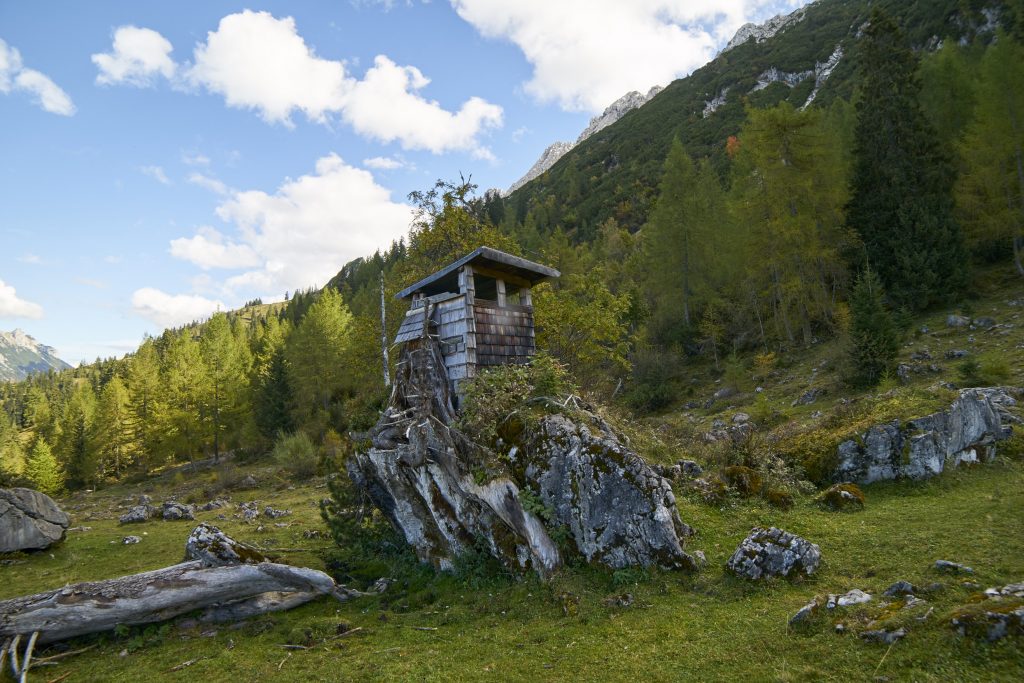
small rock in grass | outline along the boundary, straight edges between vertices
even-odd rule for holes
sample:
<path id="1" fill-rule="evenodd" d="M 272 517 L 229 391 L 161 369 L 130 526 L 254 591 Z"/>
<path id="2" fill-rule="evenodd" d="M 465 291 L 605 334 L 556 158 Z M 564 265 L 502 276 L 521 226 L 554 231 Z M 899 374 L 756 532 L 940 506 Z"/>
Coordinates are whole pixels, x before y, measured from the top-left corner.
<path id="1" fill-rule="evenodd" d="M 887 597 L 899 597 L 916 594 L 918 588 L 909 582 L 904 580 L 900 580 L 891 585 L 883 591 L 883 595 Z"/>
<path id="2" fill-rule="evenodd" d="M 151 496 L 145 494 L 141 494 L 138 498 L 138 505 L 142 505 L 147 506 L 151 505 L 152 501 Z"/>
<path id="3" fill-rule="evenodd" d="M 992 318 L 987 316 L 983 316 L 975 319 L 972 321 L 973 325 L 979 328 L 986 329 L 990 329 L 996 326 L 996 321 Z"/>
<path id="4" fill-rule="evenodd" d="M 820 599 L 815 597 L 792 616 L 789 621 L 789 625 L 793 627 L 805 624 L 811 621 L 817 614 L 820 608 Z"/>
<path id="5" fill-rule="evenodd" d="M 771 576 L 795 577 L 799 575 L 810 576 L 820 565 L 821 558 L 820 547 L 796 535 L 774 527 L 767 529 L 755 527 L 747 538 L 743 540 L 727 563 L 727 569 L 738 575 L 749 579 L 756 580 Z"/>
<path id="6" fill-rule="evenodd" d="M 945 356 L 946 358 L 951 360 L 955 359 L 959 359 L 967 357 L 970 353 L 966 350 L 960 349 L 954 349 L 946 351 Z"/>
<path id="7" fill-rule="evenodd" d="M 744 424 L 750 421 L 750 415 L 746 413 L 740 412 L 733 415 L 732 420 L 733 424 Z"/>
<path id="8" fill-rule="evenodd" d="M 957 328 L 969 326 L 970 322 L 970 319 L 964 316 L 950 314 L 946 320 L 947 327 Z"/>
<path id="9" fill-rule="evenodd" d="M 182 504 L 172 500 L 163 502 L 162 516 L 165 521 L 194 520 L 194 505 Z"/>
<path id="10" fill-rule="evenodd" d="M 894 631 L 890 631 L 883 629 L 867 631 L 861 633 L 861 638 L 868 641 L 890 645 L 906 636 L 906 631 L 903 627 Z"/>
<path id="11" fill-rule="evenodd" d="M 816 500 L 820 506 L 833 510 L 845 512 L 863 510 L 865 506 L 865 496 L 859 487 L 855 483 L 846 482 L 833 485 L 820 494 Z"/>
<path id="12" fill-rule="evenodd" d="M 939 571 L 954 573 L 974 574 L 974 570 L 970 567 L 959 563 L 945 560 L 937 560 L 934 565 L 934 568 Z"/>
<path id="13" fill-rule="evenodd" d="M 866 603 L 872 600 L 872 595 L 858 589 L 853 589 L 842 595 L 829 595 L 826 605 L 828 609 L 834 609 L 837 607 L 846 607 Z"/>
<path id="14" fill-rule="evenodd" d="M 153 508 L 147 505 L 139 505 L 131 507 L 127 513 L 119 517 L 120 524 L 141 523 L 147 521 L 152 517 L 155 512 Z"/>
<path id="15" fill-rule="evenodd" d="M 274 519 L 292 514 L 290 510 L 286 510 L 276 509 L 272 507 L 266 506 L 263 512 L 264 516 L 269 518 Z"/>
<path id="16" fill-rule="evenodd" d="M 794 407 L 814 403 L 818 398 L 827 392 L 821 388 L 811 388 L 805 392 L 798 398 L 793 401 L 790 406 Z"/>
<path id="17" fill-rule="evenodd" d="M 141 537 L 133 535 L 128 535 L 130 536 L 125 536 L 122 540 L 122 544 L 127 545 L 137 544 L 141 542 Z"/>

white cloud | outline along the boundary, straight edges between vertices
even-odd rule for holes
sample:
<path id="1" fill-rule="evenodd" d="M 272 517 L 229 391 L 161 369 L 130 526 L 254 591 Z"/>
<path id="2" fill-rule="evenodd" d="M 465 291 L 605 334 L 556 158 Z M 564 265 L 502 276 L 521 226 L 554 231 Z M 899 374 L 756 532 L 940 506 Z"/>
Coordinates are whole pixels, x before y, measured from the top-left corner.
<path id="1" fill-rule="evenodd" d="M 23 300 L 17 296 L 16 291 L 14 287 L 6 284 L 0 279 L 0 318 L 31 318 L 35 319 L 42 318 L 43 314 L 43 308 L 37 304 Z"/>
<path id="2" fill-rule="evenodd" d="M 235 191 L 215 210 L 218 216 L 234 228 L 229 236 L 205 227 L 192 237 L 172 240 L 171 254 L 205 269 L 240 269 L 244 271 L 228 278 L 222 285 L 225 296 L 277 295 L 285 291 L 326 283 L 346 262 L 387 246 L 407 232 L 412 217 L 411 206 L 391 201 L 389 190 L 377 184 L 370 172 L 348 165 L 338 155 L 332 154 L 317 160 L 315 173 L 287 180 L 272 194 L 257 190 Z"/>
<path id="3" fill-rule="evenodd" d="M 153 178 L 162 184 L 166 185 L 170 185 L 172 184 L 170 180 L 167 176 L 162 167 L 154 165 L 144 166 L 139 169 L 142 173 Z"/>
<path id="4" fill-rule="evenodd" d="M 203 227 L 192 238 L 179 238 L 171 241 L 170 253 L 176 257 L 193 263 L 204 269 L 217 268 L 234 269 L 255 267 L 261 265 L 261 258 L 249 245 L 241 244 L 227 243 L 221 233 L 213 228 Z"/>
<path id="5" fill-rule="evenodd" d="M 159 33 L 150 29 L 127 25 L 118 28 L 114 34 L 112 52 L 93 54 L 92 60 L 100 70 L 95 82 L 102 85 L 121 84 L 129 84 L 137 86 L 146 86 L 151 84 L 157 75 L 170 79 L 175 75 L 176 66 L 170 55 L 173 48 L 171 43 Z"/>
<path id="6" fill-rule="evenodd" d="M 197 185 L 220 195 L 226 195 L 229 191 L 226 185 L 218 179 L 196 172 L 192 172 L 188 177 L 188 182 Z"/>
<path id="7" fill-rule="evenodd" d="M 25 253 L 25 254 L 17 258 L 19 262 L 32 265 L 42 265 L 43 261 L 37 254 L 31 253 Z"/>
<path id="8" fill-rule="evenodd" d="M 308 120 L 327 125 L 340 118 L 365 137 L 387 143 L 398 142 L 404 149 L 436 152 L 465 151 L 486 159 L 492 156 L 479 140 L 488 130 L 502 125 L 503 109 L 478 97 L 470 97 L 454 112 L 419 94 L 431 81 L 414 66 L 401 66 L 380 54 L 361 79 L 348 72 L 345 62 L 320 57 L 298 32 L 293 17 L 276 18 L 269 13 L 247 10 L 222 17 L 216 30 L 208 32 L 205 41 L 195 46 L 192 63 L 175 65 L 168 56 L 173 46 L 157 32 L 125 26 L 116 31 L 112 53 L 92 55 L 100 70 L 97 83 L 149 83 L 157 73 L 166 77 L 177 87 L 201 88 L 223 97 L 229 107 L 254 110 L 267 122 L 293 127 L 292 115 L 300 111 Z M 125 31 L 148 32 L 146 40 L 124 41 Z"/>
<path id="9" fill-rule="evenodd" d="M 653 85 L 664 85 L 706 63 L 739 26 L 757 16 L 795 8 L 808 0 L 595 0 L 516 0 L 449 0 L 458 14 L 486 37 L 507 40 L 518 46 L 533 67 L 533 77 L 523 85 L 526 93 L 541 102 L 553 102 L 567 110 L 598 112 L 629 90 L 645 91 Z"/>
<path id="10" fill-rule="evenodd" d="M 46 75 L 36 70 L 24 67 L 19 51 L 0 38 L 0 93 L 7 94 L 13 91 L 20 91 L 31 95 L 37 105 L 48 112 L 66 116 L 75 114 L 75 107 L 70 97 Z"/>
<path id="11" fill-rule="evenodd" d="M 351 91 L 342 110 L 342 117 L 361 135 L 387 143 L 398 140 L 404 149 L 418 150 L 423 149 L 438 153 L 448 150 L 471 151 L 482 158 L 491 158 L 491 154 L 477 143 L 477 138 L 484 130 L 502 126 L 503 109 L 478 97 L 471 97 L 454 113 L 445 110 L 435 101 L 428 101 L 416 93 L 431 82 L 415 67 L 398 65 L 384 55 L 375 57 L 374 66 L 369 69 L 362 80 L 352 82 Z"/>
<path id="12" fill-rule="evenodd" d="M 206 166 L 210 164 L 210 158 L 201 153 L 195 152 L 197 153 L 182 152 L 182 162 L 190 166 Z"/>
<path id="13" fill-rule="evenodd" d="M 415 165 L 399 155 L 388 157 L 378 156 L 364 159 L 362 163 L 367 168 L 378 170 L 415 169 Z"/>
<path id="14" fill-rule="evenodd" d="M 165 328 L 178 327 L 210 316 L 218 310 L 226 308 L 222 302 L 195 295 L 171 295 L 155 288 L 147 287 L 135 291 L 131 300 L 133 310 L 138 314 Z"/>

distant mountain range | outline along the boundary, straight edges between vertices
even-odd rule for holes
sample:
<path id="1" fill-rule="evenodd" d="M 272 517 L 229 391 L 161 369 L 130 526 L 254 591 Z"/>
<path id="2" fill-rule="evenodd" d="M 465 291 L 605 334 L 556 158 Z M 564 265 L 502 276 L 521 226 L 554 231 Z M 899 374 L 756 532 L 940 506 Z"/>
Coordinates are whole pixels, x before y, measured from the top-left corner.
<path id="1" fill-rule="evenodd" d="M 9 332 L 0 331 L 0 382 L 24 380 L 31 373 L 44 372 L 50 369 L 61 370 L 71 368 L 69 364 L 57 357 L 55 348 L 40 343 L 20 329 Z"/>

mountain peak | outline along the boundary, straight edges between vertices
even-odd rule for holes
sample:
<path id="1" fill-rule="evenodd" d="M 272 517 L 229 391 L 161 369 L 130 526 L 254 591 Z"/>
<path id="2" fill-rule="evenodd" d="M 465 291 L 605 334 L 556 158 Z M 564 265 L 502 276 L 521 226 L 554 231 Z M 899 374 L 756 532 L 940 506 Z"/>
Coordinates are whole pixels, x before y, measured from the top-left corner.
<path id="1" fill-rule="evenodd" d="M 9 332 L 0 331 L 0 381 L 20 381 L 35 372 L 44 372 L 50 369 L 59 370 L 70 368 L 69 364 L 59 358 L 54 348 L 40 343 L 34 338 L 21 329 L 16 329 Z"/>

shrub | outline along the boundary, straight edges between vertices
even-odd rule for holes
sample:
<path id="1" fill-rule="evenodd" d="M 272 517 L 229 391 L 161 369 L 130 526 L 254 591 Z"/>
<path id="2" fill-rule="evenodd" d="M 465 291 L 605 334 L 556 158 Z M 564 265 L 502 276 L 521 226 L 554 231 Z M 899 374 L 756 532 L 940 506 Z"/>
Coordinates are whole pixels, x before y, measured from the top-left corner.
<path id="1" fill-rule="evenodd" d="M 878 276 L 867 268 L 857 281 L 851 296 L 850 359 L 852 369 L 850 380 L 855 386 L 868 387 L 876 385 L 887 371 L 891 371 L 898 351 L 899 339 L 896 323 L 884 303 L 884 293 Z"/>
<path id="2" fill-rule="evenodd" d="M 317 470 L 318 460 L 315 447 L 308 435 L 303 432 L 298 432 L 289 435 L 283 434 L 279 436 L 272 453 L 273 459 L 277 465 L 295 479 L 304 479 L 314 476 Z"/>
<path id="3" fill-rule="evenodd" d="M 627 404 L 639 413 L 651 413 L 664 409 L 671 404 L 678 392 L 675 383 L 679 375 L 680 365 L 678 356 L 673 353 L 650 348 L 643 348 L 634 353 L 631 360 L 633 366 L 630 384 L 625 397 Z"/>
<path id="4" fill-rule="evenodd" d="M 738 492 L 742 497 L 748 497 L 756 495 L 760 493 L 763 487 L 763 479 L 757 471 L 749 467 L 741 465 L 737 465 L 724 468 L 722 472 L 722 477 L 727 484 Z"/>
<path id="5" fill-rule="evenodd" d="M 966 384 L 973 386 L 990 386 L 1002 384 L 1011 377 L 1012 371 L 1009 363 L 1003 355 L 991 354 L 983 354 L 979 358 L 966 360 L 959 366 L 958 371 L 961 378 Z"/>

